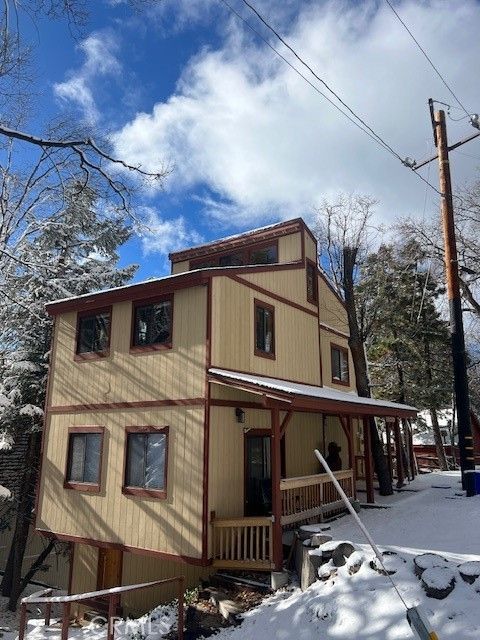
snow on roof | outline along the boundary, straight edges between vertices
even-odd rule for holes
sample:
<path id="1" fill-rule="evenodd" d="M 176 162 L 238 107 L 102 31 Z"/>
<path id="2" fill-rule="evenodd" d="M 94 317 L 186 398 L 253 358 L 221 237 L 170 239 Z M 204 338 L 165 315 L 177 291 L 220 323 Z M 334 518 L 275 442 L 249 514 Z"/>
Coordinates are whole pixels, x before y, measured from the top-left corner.
<path id="1" fill-rule="evenodd" d="M 187 251 L 193 250 L 197 250 L 238 239 L 266 231 L 276 227 L 300 221 L 299 218 L 277 221 L 277 222 L 240 233 L 224 237 L 204 243 L 169 253 L 169 257 L 175 256 L 177 254 L 181 254 Z"/>
<path id="2" fill-rule="evenodd" d="M 360 397 L 353 391 L 346 392 L 337 390 L 332 388 L 291 382 L 285 380 L 260 376 L 216 368 L 210 368 L 208 373 L 236 381 L 254 385 L 268 389 L 289 394 L 334 401 L 353 403 L 361 405 L 394 409 L 399 409 L 416 412 L 416 408 L 409 405 L 405 405 L 384 400 Z"/>

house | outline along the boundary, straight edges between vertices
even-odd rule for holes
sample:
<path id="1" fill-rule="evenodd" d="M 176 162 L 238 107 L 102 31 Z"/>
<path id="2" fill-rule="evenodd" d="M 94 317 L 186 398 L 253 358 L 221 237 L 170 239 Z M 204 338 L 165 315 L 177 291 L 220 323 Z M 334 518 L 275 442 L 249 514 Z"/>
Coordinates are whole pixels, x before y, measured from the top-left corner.
<path id="1" fill-rule="evenodd" d="M 415 416 L 415 408 L 356 396 L 347 320 L 344 304 L 318 268 L 316 239 L 301 218 L 171 254 L 172 275 L 150 281 L 53 302 L 46 306 L 55 321 L 36 523 L 38 531 L 73 543 L 70 591 L 77 593 L 183 574 L 192 585 L 215 568 L 282 570 L 282 530 L 300 522 L 335 512 L 340 507 L 337 493 L 313 455 L 314 447 L 326 452 L 331 442 L 337 454 L 337 477 L 352 499 L 363 481 L 369 500 L 373 500 L 373 475 L 369 444 L 368 416 L 383 416 L 399 428 L 400 421 Z M 122 601 L 123 608 L 137 613 L 170 594 L 153 593 L 150 601 L 131 595 Z"/>

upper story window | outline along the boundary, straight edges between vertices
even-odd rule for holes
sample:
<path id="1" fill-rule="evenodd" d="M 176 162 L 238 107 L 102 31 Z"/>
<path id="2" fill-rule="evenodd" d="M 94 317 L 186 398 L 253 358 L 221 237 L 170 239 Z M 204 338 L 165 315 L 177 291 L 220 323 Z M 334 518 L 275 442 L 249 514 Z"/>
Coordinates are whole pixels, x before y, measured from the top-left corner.
<path id="1" fill-rule="evenodd" d="M 248 247 L 226 252 L 221 252 L 217 255 L 212 255 L 190 261 L 190 269 L 196 269 L 223 266 L 235 266 L 265 264 L 273 264 L 278 262 L 278 243 L 276 240 L 269 243 L 263 244 L 259 244 Z"/>
<path id="2" fill-rule="evenodd" d="M 256 299 L 254 303 L 255 315 L 255 354 L 264 357 L 275 358 L 275 338 L 274 307 Z"/>
<path id="3" fill-rule="evenodd" d="M 104 428 L 102 427 L 72 427 L 69 431 L 67 466 L 65 482 L 65 487 L 91 491 L 100 491 L 101 464 Z"/>
<path id="4" fill-rule="evenodd" d="M 111 318 L 111 308 L 84 312 L 79 313 L 77 319 L 77 330 L 76 353 L 80 358 L 91 357 L 99 357 L 108 355 L 110 342 Z"/>
<path id="5" fill-rule="evenodd" d="M 133 349 L 137 348 L 141 350 L 150 349 L 169 348 L 172 344 L 172 318 L 173 298 L 169 297 L 150 301 L 141 301 L 133 304 L 132 337 L 131 346 Z"/>
<path id="6" fill-rule="evenodd" d="M 140 495 L 149 495 L 162 498 L 166 498 L 168 434 L 168 427 L 157 428 L 153 427 L 128 427 L 127 432 L 125 474 L 123 492 Z"/>
<path id="7" fill-rule="evenodd" d="M 349 385 L 349 357 L 347 348 L 337 345 L 332 344 L 331 347 L 332 382 L 339 384 Z"/>
<path id="8" fill-rule="evenodd" d="M 318 304 L 318 286 L 317 269 L 316 264 L 312 261 L 307 259 L 306 266 L 306 277 L 307 299 L 310 302 L 314 304 Z"/>

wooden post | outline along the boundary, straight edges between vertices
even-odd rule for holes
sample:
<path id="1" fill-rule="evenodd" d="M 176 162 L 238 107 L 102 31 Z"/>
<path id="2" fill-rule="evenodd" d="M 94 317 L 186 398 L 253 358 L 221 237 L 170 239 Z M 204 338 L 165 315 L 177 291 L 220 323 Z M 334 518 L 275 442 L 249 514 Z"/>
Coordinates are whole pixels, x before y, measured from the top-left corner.
<path id="1" fill-rule="evenodd" d="M 349 445 L 349 464 L 352 471 L 353 477 L 353 495 L 356 499 L 356 470 L 354 446 L 353 425 L 352 416 L 349 415 L 347 418 L 347 427 L 349 435 L 348 439 Z"/>
<path id="2" fill-rule="evenodd" d="M 51 602 L 48 602 L 45 606 L 45 619 L 44 623 L 46 627 L 50 625 L 51 615 L 51 610 L 52 606 Z"/>
<path id="3" fill-rule="evenodd" d="M 400 427 L 399 419 L 395 418 L 394 428 L 395 450 L 396 460 L 397 482 L 397 486 L 398 488 L 404 485 L 405 481 L 405 477 L 403 463 L 403 456 Z"/>
<path id="4" fill-rule="evenodd" d="M 272 490 L 273 538 L 273 562 L 275 571 L 281 571 L 283 566 L 282 524 L 281 526 L 282 505 L 280 485 L 281 477 L 281 450 L 280 413 L 278 408 L 271 409 L 271 460 Z"/>
<path id="5" fill-rule="evenodd" d="M 61 640 L 68 640 L 68 634 L 69 628 L 70 616 L 71 602 L 64 602 L 63 605 L 62 619 L 61 636 Z"/>
<path id="6" fill-rule="evenodd" d="M 21 605 L 20 615 L 19 628 L 19 633 L 18 640 L 24 640 L 27 622 L 27 606 L 24 602 Z"/>
<path id="7" fill-rule="evenodd" d="M 107 640 L 114 640 L 115 626 L 115 620 L 120 601 L 120 594 L 110 594 L 109 597 L 108 613 L 107 634 Z"/>
<path id="8" fill-rule="evenodd" d="M 390 476 L 391 480 L 393 480 L 393 465 L 391 447 L 391 431 L 390 424 L 388 419 L 386 419 L 386 433 L 387 455 L 387 459 Z"/>
<path id="9" fill-rule="evenodd" d="M 183 640 L 184 636 L 184 602 L 185 584 L 185 580 L 183 576 L 179 578 L 178 608 L 178 622 L 177 626 L 178 630 L 178 640 Z"/>
<path id="10" fill-rule="evenodd" d="M 373 464 L 371 450 L 371 443 L 370 420 L 369 416 L 363 416 L 363 423 L 364 447 L 365 474 L 367 497 L 367 503 L 375 503 L 375 498 L 373 480 Z"/>
<path id="11" fill-rule="evenodd" d="M 413 434 L 410 420 L 407 420 L 408 434 L 408 445 L 410 449 L 411 464 L 412 470 L 412 479 L 415 479 L 415 477 L 418 473 L 418 471 L 415 454 L 413 440 Z M 453 455 L 453 450 L 452 453 Z"/>

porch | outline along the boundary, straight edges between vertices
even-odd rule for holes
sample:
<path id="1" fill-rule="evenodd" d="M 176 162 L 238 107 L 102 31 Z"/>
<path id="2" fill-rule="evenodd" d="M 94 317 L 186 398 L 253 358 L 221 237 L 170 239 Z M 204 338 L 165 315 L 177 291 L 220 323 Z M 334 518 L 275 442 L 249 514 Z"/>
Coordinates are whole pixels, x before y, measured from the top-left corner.
<path id="1" fill-rule="evenodd" d="M 218 518 L 212 513 L 212 562 L 214 567 L 228 569 L 263 570 L 270 571 L 274 566 L 273 541 L 273 516 L 233 518 Z M 280 488 L 282 508 L 281 515 L 281 524 L 284 528 L 296 523 L 306 522 L 312 519 L 323 521 L 324 517 L 332 515 L 345 508 L 333 483 L 326 474 L 316 474 L 309 476 L 281 479 Z M 348 497 L 354 500 L 355 492 L 353 470 L 334 472 L 337 479 Z"/>
<path id="2" fill-rule="evenodd" d="M 209 556 L 216 568 L 279 571 L 283 565 L 282 533 L 300 523 L 317 522 L 345 508 L 336 489 L 313 455 L 316 447 L 327 457 L 327 450 L 333 442 L 341 453 L 334 473 L 350 500 L 356 498 L 357 480 L 366 490 L 366 502 L 374 502 L 373 463 L 371 452 L 371 417 L 381 417 L 392 423 L 395 434 L 400 433 L 400 420 L 416 415 L 414 408 L 390 402 L 358 397 L 355 393 L 218 369 L 209 369 L 209 379 L 213 389 L 210 402 L 210 491 Z M 398 458 L 401 468 L 402 452 L 399 443 Z"/>

